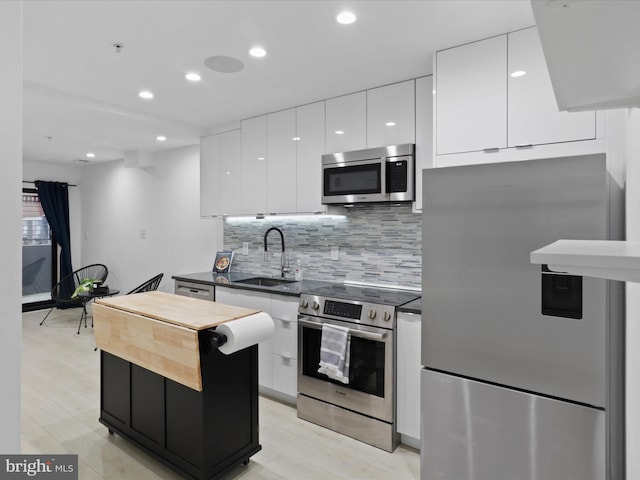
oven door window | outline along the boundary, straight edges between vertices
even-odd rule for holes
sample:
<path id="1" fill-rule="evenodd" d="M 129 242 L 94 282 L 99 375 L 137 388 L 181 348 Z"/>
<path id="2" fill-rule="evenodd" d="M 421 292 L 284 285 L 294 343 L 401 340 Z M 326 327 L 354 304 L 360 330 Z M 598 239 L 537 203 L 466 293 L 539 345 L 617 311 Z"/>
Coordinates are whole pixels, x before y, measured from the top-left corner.
<path id="1" fill-rule="evenodd" d="M 361 194 L 378 194 L 382 192 L 381 164 L 379 163 L 369 163 L 361 165 L 329 168 L 324 168 L 324 196 L 348 195 Z"/>
<path id="2" fill-rule="evenodd" d="M 349 385 L 331 379 L 327 376 L 318 372 L 320 358 L 321 330 L 309 328 L 303 328 L 302 334 L 303 348 L 302 373 L 307 376 L 334 383 L 384 398 L 385 343 L 361 338 L 352 335 L 350 339 L 350 354 Z"/>

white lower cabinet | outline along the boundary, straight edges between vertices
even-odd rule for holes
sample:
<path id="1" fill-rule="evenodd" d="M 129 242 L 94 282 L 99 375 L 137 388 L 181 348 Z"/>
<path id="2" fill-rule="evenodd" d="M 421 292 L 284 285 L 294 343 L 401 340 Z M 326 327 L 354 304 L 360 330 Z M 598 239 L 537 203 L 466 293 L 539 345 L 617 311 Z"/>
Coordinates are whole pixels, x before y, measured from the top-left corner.
<path id="1" fill-rule="evenodd" d="M 420 383 L 421 361 L 421 315 L 403 312 L 399 312 L 397 316 L 397 430 L 401 435 L 410 437 L 411 443 L 419 444 L 420 436 Z M 403 443 L 408 443 L 407 439 L 403 439 Z"/>
<path id="2" fill-rule="evenodd" d="M 259 364 L 258 373 L 260 390 L 290 402 L 295 402 L 297 394 L 297 320 L 298 298 L 274 294 L 227 288 L 216 286 L 216 301 L 221 303 L 246 307 L 262 311 L 271 315 L 274 321 L 274 334 L 272 338 L 258 344 L 259 349 Z"/>

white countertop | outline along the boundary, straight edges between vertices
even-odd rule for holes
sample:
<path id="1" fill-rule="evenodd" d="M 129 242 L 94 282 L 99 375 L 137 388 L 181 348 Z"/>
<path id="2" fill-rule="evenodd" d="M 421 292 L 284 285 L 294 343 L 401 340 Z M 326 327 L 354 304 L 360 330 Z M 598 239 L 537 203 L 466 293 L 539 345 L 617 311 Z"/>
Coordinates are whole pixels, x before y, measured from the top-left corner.
<path id="1" fill-rule="evenodd" d="M 640 241 L 609 241 L 579 240 L 559 240 L 551 244 L 530 253 L 530 262 L 536 264 L 545 264 L 553 271 L 565 272 L 576 275 L 589 276 L 624 281 L 640 282 Z"/>

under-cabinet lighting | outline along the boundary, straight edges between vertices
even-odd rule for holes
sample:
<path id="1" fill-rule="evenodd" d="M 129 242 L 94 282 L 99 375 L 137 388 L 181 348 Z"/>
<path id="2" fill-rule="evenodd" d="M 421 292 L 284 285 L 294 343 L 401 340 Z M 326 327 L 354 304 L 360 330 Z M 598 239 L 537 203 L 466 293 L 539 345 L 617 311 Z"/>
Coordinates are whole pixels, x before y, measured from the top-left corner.
<path id="1" fill-rule="evenodd" d="M 523 76 L 526 75 L 526 71 L 522 70 L 518 70 L 513 72 L 509 75 L 513 78 L 518 78 Z"/>
<path id="2" fill-rule="evenodd" d="M 310 223 L 329 220 L 342 221 L 346 221 L 346 215 L 303 214 L 299 215 L 277 215 L 259 214 L 255 216 L 225 216 L 224 218 L 225 222 L 240 224 L 243 223 L 250 223 L 258 220 L 262 223 L 271 221 L 280 223 L 290 221 L 298 223 Z"/>

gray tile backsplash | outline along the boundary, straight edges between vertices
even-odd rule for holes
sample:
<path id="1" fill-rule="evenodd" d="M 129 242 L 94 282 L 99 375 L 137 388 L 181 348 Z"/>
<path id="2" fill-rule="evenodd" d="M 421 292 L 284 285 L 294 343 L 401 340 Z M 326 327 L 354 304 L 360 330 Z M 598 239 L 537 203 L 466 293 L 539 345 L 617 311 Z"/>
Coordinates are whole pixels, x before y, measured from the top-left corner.
<path id="1" fill-rule="evenodd" d="M 263 235 L 272 225 L 284 231 L 286 254 L 292 273 L 298 259 L 303 269 L 303 278 L 308 279 L 336 281 L 346 280 L 378 284 L 421 287 L 421 214 L 411 213 L 411 206 L 372 205 L 349 208 L 345 217 L 283 217 L 275 216 L 259 220 L 251 218 L 224 219 L 224 248 L 235 252 L 232 269 L 262 273 L 278 276 L 280 266 L 280 236 L 275 232 L 270 233 L 268 240 L 269 259 L 264 261 Z M 338 246 L 339 260 L 331 260 L 331 248 Z M 249 242 L 249 255 L 242 255 L 242 242 Z"/>

